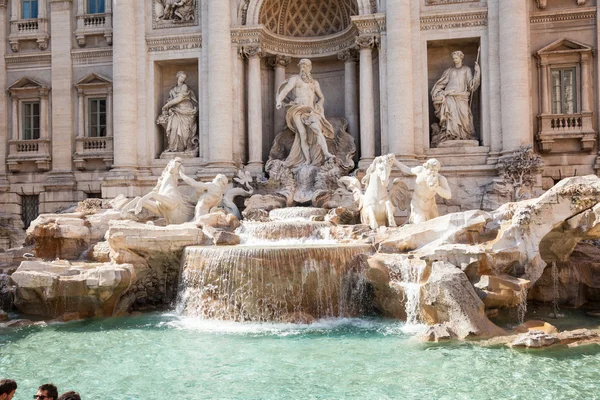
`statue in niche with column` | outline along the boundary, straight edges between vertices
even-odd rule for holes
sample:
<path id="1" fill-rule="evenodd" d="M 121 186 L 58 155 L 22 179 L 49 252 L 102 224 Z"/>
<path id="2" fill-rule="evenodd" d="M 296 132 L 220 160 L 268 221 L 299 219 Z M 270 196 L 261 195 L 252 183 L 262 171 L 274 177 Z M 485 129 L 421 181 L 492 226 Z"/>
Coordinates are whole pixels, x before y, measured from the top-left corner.
<path id="1" fill-rule="evenodd" d="M 456 50 L 452 55 L 454 65 L 446 70 L 432 88 L 431 95 L 436 116 L 440 122 L 432 125 L 432 147 L 478 146 L 478 138 L 476 137 L 471 106 L 473 93 L 479 88 L 481 77 L 480 67 L 476 61 L 474 68 L 475 76 L 468 66 L 463 65 L 464 53 Z"/>
<path id="2" fill-rule="evenodd" d="M 325 160 L 335 156 L 328 150 L 326 138 L 334 139 L 334 128 L 324 116 L 324 96 L 318 82 L 311 77 L 312 62 L 306 58 L 299 61 L 300 74 L 292 77 L 284 82 L 279 89 L 276 100 L 276 109 L 281 109 L 288 94 L 294 90 L 294 99 L 284 104 L 287 108 L 286 117 L 286 124 L 296 135 L 292 149 L 286 160 L 286 164 L 291 167 L 302 165 L 322 165 Z"/>
<path id="3" fill-rule="evenodd" d="M 354 167 L 353 159 L 356 149 L 354 139 L 347 131 L 348 123 L 345 118 L 338 117 L 326 118 L 324 112 L 324 96 L 319 83 L 312 77 L 312 61 L 303 58 L 299 63 L 300 73 L 291 77 L 280 85 L 276 97 L 276 109 L 286 108 L 286 128 L 277 135 L 273 143 L 265 169 L 274 185 L 282 186 L 278 191 L 278 195 L 285 196 L 287 205 L 323 202 L 325 197 L 337 189 L 337 180 L 340 176 L 347 175 Z"/>
<path id="4" fill-rule="evenodd" d="M 179 71 L 177 74 L 177 84 L 170 90 L 168 101 L 162 108 L 162 112 L 157 120 L 157 124 L 162 126 L 166 132 L 167 143 L 165 151 L 162 153 L 161 158 L 185 157 L 189 158 L 197 156 L 199 144 L 199 139 L 197 134 L 198 126 L 197 118 L 198 114 L 198 109 L 196 106 L 198 102 L 194 93 L 185 82 L 187 76 L 185 72 Z"/>

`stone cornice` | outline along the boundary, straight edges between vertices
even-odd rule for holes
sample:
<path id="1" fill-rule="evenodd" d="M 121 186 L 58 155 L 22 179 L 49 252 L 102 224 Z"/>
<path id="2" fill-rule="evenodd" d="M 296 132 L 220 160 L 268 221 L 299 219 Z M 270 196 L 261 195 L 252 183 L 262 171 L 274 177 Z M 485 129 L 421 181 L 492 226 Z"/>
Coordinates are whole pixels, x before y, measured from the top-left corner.
<path id="1" fill-rule="evenodd" d="M 536 23 L 559 22 L 571 21 L 580 20 L 591 19 L 595 21 L 597 12 L 595 7 L 587 7 L 574 10 L 565 11 L 545 12 L 540 12 L 532 13 L 530 17 L 530 23 L 534 24 Z"/>
<path id="2" fill-rule="evenodd" d="M 238 44 L 238 46 L 243 47 L 251 45 L 260 45 L 261 49 L 267 54 L 276 55 L 285 55 L 298 58 L 307 57 L 322 57 L 334 55 L 345 49 L 354 47 L 355 43 L 355 38 L 358 32 L 355 26 L 350 26 L 345 30 L 336 34 L 332 35 L 313 38 L 296 38 L 281 36 L 268 31 L 261 25 L 254 26 L 239 26 L 232 29 L 231 34 L 232 43 Z"/>
<path id="3" fill-rule="evenodd" d="M 420 27 L 421 31 L 463 28 L 483 26 L 487 26 L 488 13 L 486 9 L 475 10 L 475 11 L 455 13 L 433 14 L 422 16 L 420 19 Z"/>
<path id="4" fill-rule="evenodd" d="M 21 53 L 14 55 L 5 55 L 5 61 L 8 69 L 15 69 L 19 67 L 25 67 L 29 68 L 36 67 L 50 67 L 51 63 L 51 52 L 40 52 L 29 54 L 25 53 Z"/>
<path id="5" fill-rule="evenodd" d="M 379 14 L 362 15 L 356 16 L 352 16 L 352 21 L 357 30 L 360 35 L 378 35 L 386 31 L 386 19 L 385 14 L 381 13 Z"/>
<path id="6" fill-rule="evenodd" d="M 112 58 L 113 52 L 112 48 L 99 48 L 97 49 L 71 50 L 71 55 L 74 65 L 84 65 L 104 63 L 108 62 L 112 62 Z"/>
<path id="7" fill-rule="evenodd" d="M 193 49 L 202 47 L 202 34 L 194 34 L 192 35 L 178 35 L 164 36 L 146 37 L 146 42 L 149 52 L 153 52 L 177 50 Z"/>
<path id="8" fill-rule="evenodd" d="M 445 5 L 450 4 L 465 3 L 476 2 L 480 2 L 480 0 L 426 0 L 425 3 L 426 6 Z"/>

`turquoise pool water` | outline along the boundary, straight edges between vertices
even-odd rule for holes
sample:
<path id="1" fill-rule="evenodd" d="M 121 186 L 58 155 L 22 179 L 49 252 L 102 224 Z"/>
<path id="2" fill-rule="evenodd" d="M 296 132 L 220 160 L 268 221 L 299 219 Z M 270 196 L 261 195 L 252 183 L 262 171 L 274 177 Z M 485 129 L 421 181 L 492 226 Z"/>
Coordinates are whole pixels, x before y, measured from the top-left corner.
<path id="1" fill-rule="evenodd" d="M 83 321 L 45 327 L 32 327 L 0 333 L 0 376 L 16 379 L 20 385 L 15 400 L 30 399 L 41 382 L 54 381 L 61 392 L 72 389 L 80 391 L 84 400 L 223 399 L 594 399 L 600 398 L 600 346 L 564 350 L 523 352 L 505 348 L 484 348 L 468 344 L 436 345 L 419 343 L 405 331 L 402 323 L 379 320 L 344 320 L 322 321 L 312 325 L 239 324 L 181 318 L 170 314 L 149 314 L 137 317 Z"/>

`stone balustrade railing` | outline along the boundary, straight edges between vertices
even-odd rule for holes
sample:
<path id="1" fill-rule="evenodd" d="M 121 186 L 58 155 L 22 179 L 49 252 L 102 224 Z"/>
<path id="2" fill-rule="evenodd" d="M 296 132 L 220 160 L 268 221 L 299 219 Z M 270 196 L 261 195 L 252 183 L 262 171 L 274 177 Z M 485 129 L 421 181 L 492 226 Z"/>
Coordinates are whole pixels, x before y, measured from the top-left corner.
<path id="1" fill-rule="evenodd" d="M 35 164 L 39 170 L 45 171 L 50 169 L 51 153 L 51 139 L 37 139 L 33 140 L 8 140 L 9 152 L 7 159 L 7 163 L 11 171 L 15 172 L 20 171 L 24 164 Z"/>
<path id="2" fill-rule="evenodd" d="M 10 27 L 9 42 L 13 51 L 17 53 L 20 49 L 20 42 L 27 40 L 35 40 L 41 50 L 47 49 L 49 36 L 48 33 L 48 20 L 45 18 L 32 18 L 34 19 L 10 20 Z"/>
<path id="3" fill-rule="evenodd" d="M 76 151 L 74 157 L 74 161 L 76 168 L 82 170 L 86 169 L 87 162 L 91 160 L 102 160 L 108 168 L 112 165 L 113 157 L 113 139 L 112 135 L 107 137 L 80 137 L 76 138 Z"/>
<path id="4" fill-rule="evenodd" d="M 108 44 L 112 46 L 112 13 L 103 13 L 101 14 L 83 14 L 77 16 L 77 27 L 75 32 L 76 38 L 80 47 L 85 46 L 85 39 L 87 36 L 102 35 L 106 38 Z"/>
<path id="5" fill-rule="evenodd" d="M 536 138 L 543 152 L 551 152 L 555 141 L 560 140 L 568 140 L 577 139 L 581 141 L 581 148 L 585 151 L 591 151 L 594 145 L 596 134 L 593 127 L 593 113 L 589 112 L 585 113 L 565 114 L 543 114 L 538 116 L 539 129 Z"/>

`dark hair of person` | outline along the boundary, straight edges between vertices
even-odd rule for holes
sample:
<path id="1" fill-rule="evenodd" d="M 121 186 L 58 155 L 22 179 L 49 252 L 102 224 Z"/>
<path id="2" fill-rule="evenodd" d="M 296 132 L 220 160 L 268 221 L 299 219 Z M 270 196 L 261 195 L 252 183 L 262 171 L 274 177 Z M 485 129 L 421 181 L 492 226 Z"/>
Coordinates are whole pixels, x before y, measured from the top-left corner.
<path id="1" fill-rule="evenodd" d="M 50 383 L 46 384 L 44 384 L 39 387 L 38 390 L 43 391 L 47 391 L 47 395 L 55 400 L 58 398 L 58 392 L 57 388 L 54 384 Z"/>
<path id="2" fill-rule="evenodd" d="M 81 399 L 80 395 L 76 392 L 74 391 L 70 391 L 65 393 L 64 393 L 57 399 L 60 400 L 81 400 Z"/>
<path id="3" fill-rule="evenodd" d="M 16 381 L 9 379 L 2 379 L 4 380 L 0 380 L 0 395 L 6 394 L 10 394 L 11 393 L 17 389 L 17 385 Z"/>

